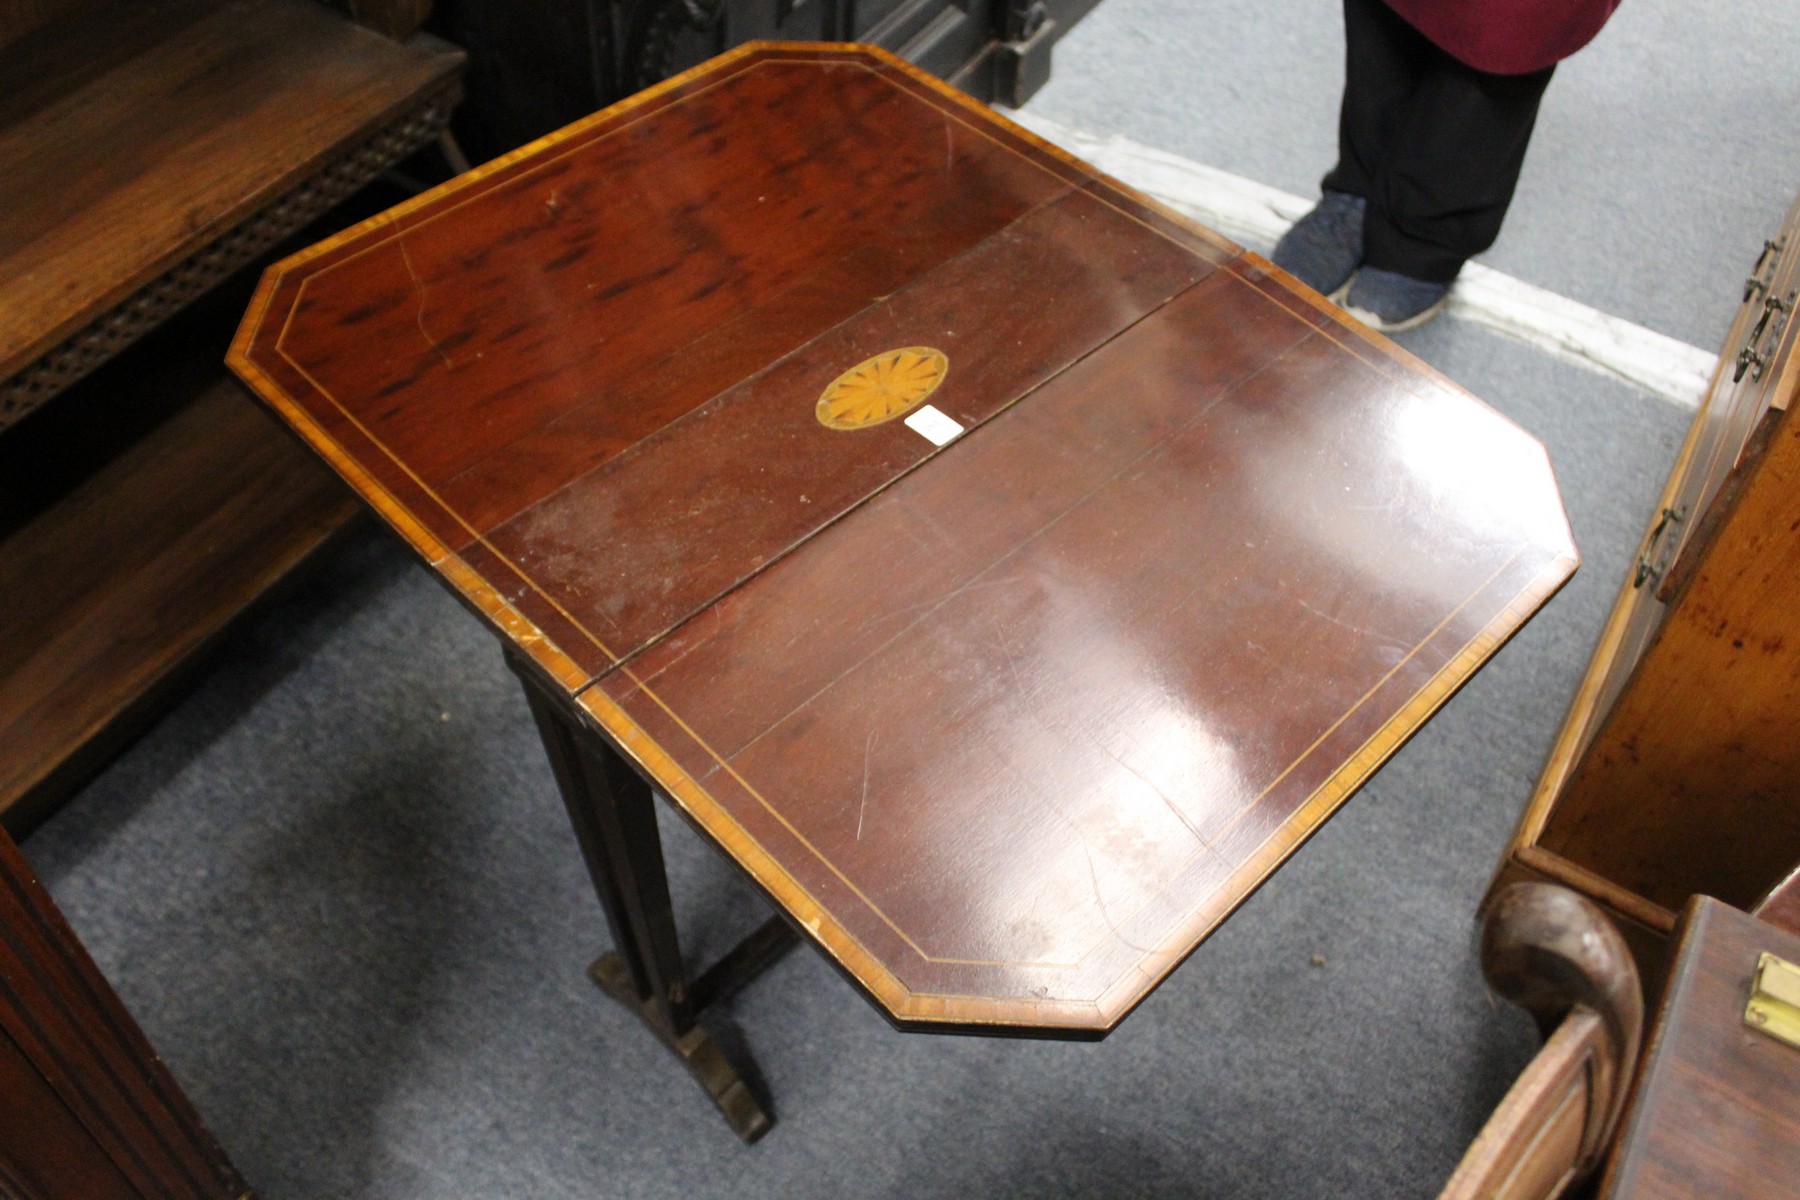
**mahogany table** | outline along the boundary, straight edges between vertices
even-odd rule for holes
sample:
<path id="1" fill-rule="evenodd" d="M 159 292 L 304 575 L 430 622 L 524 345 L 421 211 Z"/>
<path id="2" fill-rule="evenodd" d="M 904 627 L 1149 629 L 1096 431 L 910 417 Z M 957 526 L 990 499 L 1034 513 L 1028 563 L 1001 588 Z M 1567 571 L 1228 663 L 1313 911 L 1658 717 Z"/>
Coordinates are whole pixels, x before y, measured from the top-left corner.
<path id="1" fill-rule="evenodd" d="M 1156 206 L 887 54 L 858 46 L 747 45 L 272 267 L 241 329 L 230 364 L 501 636 L 530 699 L 618 948 L 594 973 L 680 1052 L 746 1138 L 769 1121 L 696 1017 L 785 944 L 779 919 L 697 980 L 681 964 L 652 807 L 653 787 L 772 898 L 780 914 L 902 1029 L 1098 1039 L 1115 1026 L 1568 578 L 1577 561 L 1546 454 L 1536 440 L 1258 258 Z"/>

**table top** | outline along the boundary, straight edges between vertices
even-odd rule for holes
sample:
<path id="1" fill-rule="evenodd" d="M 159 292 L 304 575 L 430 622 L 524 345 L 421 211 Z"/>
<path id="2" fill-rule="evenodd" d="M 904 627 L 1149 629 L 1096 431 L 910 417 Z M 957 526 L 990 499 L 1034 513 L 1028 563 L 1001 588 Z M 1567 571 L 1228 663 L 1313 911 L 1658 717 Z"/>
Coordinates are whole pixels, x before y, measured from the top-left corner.
<path id="1" fill-rule="evenodd" d="M 1800 1050 L 1747 1026 L 1744 1018 L 1760 956 L 1766 952 L 1800 964 L 1800 937 L 1708 897 L 1695 897 L 1685 912 L 1664 998 L 1649 1040 L 1634 1097 L 1614 1149 L 1602 1194 L 1609 1200 L 1777 1200 L 1800 1197 Z"/>
<path id="2" fill-rule="evenodd" d="M 1577 561 L 1548 460 L 1536 440 L 1255 256 L 1147 201 L 892 56 L 866 47 L 751 44 L 542 140 L 271 268 L 239 333 L 231 364 L 480 613 L 519 647 L 901 1027 L 1103 1036 L 1227 915 L 1567 579 Z M 919 414 L 963 430 L 940 447 Z"/>

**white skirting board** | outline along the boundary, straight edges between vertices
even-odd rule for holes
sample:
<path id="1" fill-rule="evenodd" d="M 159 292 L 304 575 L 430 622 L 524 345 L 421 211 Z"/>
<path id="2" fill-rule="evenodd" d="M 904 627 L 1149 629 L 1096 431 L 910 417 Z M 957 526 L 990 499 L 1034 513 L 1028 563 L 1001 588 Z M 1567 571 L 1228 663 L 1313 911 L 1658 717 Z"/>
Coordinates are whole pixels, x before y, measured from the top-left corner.
<path id="1" fill-rule="evenodd" d="M 1697 408 L 1717 367 L 1717 355 L 1605 313 L 1473 262 L 1466 265 L 1453 288 L 1447 314 L 1549 353 L 1558 358 L 1623 381 L 1647 393 L 1689 409 Z M 1312 207 L 1313 201 L 1116 136 L 1094 136 L 1030 112 L 1008 112 L 1017 123 L 1166 205 L 1234 239 L 1271 247 L 1289 226 Z"/>

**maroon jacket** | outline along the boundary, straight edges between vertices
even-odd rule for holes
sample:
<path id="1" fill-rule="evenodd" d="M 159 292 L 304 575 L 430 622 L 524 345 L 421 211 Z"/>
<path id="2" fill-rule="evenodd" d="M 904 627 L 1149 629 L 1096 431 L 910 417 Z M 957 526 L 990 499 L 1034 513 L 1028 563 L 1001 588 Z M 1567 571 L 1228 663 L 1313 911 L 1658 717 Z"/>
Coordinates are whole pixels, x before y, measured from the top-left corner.
<path id="1" fill-rule="evenodd" d="M 1549 66 L 1582 48 L 1600 29 L 1618 5 L 1619 0 L 1385 0 L 1391 8 L 1443 50 L 1477 70 L 1505 75 L 1526 74 Z"/>

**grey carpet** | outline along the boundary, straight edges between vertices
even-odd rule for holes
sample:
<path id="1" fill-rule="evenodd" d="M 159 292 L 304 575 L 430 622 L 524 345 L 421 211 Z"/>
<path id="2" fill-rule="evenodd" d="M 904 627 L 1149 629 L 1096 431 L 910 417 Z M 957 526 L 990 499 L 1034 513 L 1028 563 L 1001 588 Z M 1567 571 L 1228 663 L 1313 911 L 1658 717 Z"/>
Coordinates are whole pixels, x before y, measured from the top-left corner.
<path id="1" fill-rule="evenodd" d="M 232 644 L 190 699 L 24 845 L 27 854 L 241 1168 L 268 1197 L 1429 1197 L 1534 1047 L 1528 1021 L 1485 996 L 1472 950 L 1472 910 L 1529 789 L 1686 424 L 1679 410 L 1467 327 L 1439 322 L 1405 338 L 1406 345 L 1548 441 L 1586 563 L 1570 587 L 1110 1039 L 1092 1046 L 898 1035 L 818 958 L 799 951 L 738 999 L 728 1013 L 759 1060 L 781 1122 L 757 1148 L 740 1147 L 675 1062 L 582 976 L 606 936 L 524 706 L 489 637 L 384 533 L 368 532 Z M 1329 154 L 1336 10 L 1321 2 L 1266 20 L 1267 5 L 1207 5 L 1219 47 L 1155 15 L 1153 0 L 1110 0 L 1061 47 L 1045 110 L 1059 119 L 1160 144 L 1296 191 L 1311 186 Z M 1669 232 L 1669 244 L 1617 237 L 1612 210 L 1544 193 L 1588 158 L 1579 140 L 1535 156 L 1505 268 L 1706 346 L 1730 315 L 1733 267 L 1780 216 L 1787 180 Z M 679 914 L 695 957 L 710 957 L 759 918 L 758 902 L 683 827 L 667 822 Z M 1737 127 L 1682 132 L 1690 111 L 1634 114 L 1686 139 L 1619 154 L 1669 157 L 1666 192 L 1692 188 Z M 1155 135 L 1082 106 L 1097 96 L 1128 117 L 1176 95 L 1204 97 Z M 1625 5 L 1669 53 L 1668 4 Z M 1643 295 L 1618 281 L 1655 278 L 1683 282 Z M 1646 88 L 1645 105 L 1686 106 L 1691 98 Z M 1280 78 L 1300 60 L 1317 78 Z"/>

